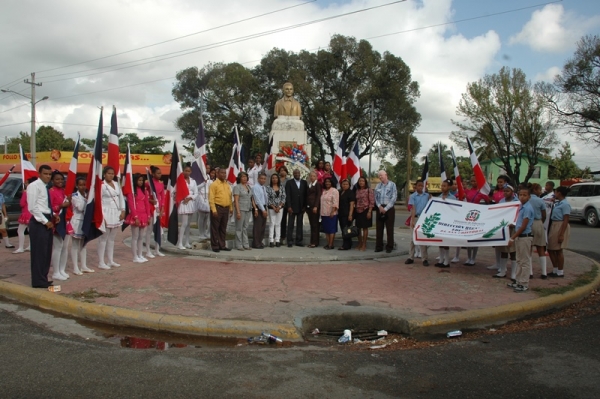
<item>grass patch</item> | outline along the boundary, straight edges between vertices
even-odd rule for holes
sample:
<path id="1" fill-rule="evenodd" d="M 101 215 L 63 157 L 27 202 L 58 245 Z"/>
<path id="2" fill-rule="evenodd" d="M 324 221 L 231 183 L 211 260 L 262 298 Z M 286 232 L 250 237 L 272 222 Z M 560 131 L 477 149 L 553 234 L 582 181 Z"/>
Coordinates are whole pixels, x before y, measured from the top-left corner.
<path id="1" fill-rule="evenodd" d="M 532 288 L 539 296 L 543 297 L 555 294 L 563 294 L 570 291 L 574 290 L 576 288 L 584 286 L 590 284 L 597 277 L 598 273 L 598 266 L 594 264 L 591 270 L 581 275 L 572 283 L 566 286 L 557 287 L 551 288 Z"/>
<path id="2" fill-rule="evenodd" d="M 94 303 L 96 299 L 101 297 L 110 298 L 114 298 L 119 296 L 115 293 L 106 293 L 98 292 L 96 289 L 92 288 L 85 291 L 71 293 L 69 294 L 65 294 L 65 296 L 70 297 L 74 299 L 89 303 Z"/>

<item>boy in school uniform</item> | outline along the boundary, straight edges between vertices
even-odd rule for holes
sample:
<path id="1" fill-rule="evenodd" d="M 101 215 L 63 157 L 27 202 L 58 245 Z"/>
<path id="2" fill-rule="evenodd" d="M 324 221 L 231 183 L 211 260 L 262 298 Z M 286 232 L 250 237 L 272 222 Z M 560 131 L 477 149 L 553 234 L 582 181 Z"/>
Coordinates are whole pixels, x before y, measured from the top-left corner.
<path id="1" fill-rule="evenodd" d="M 529 202 L 530 198 L 530 193 L 528 188 L 521 188 L 518 194 L 521 205 L 519 209 L 518 217 L 515 226 L 515 232 L 511 235 L 510 242 L 515 244 L 517 265 L 516 278 L 516 282 L 507 284 L 511 288 L 516 292 L 527 292 L 530 275 L 531 249 L 533 238 L 532 228 L 534 219 L 534 210 L 532 206 Z"/>

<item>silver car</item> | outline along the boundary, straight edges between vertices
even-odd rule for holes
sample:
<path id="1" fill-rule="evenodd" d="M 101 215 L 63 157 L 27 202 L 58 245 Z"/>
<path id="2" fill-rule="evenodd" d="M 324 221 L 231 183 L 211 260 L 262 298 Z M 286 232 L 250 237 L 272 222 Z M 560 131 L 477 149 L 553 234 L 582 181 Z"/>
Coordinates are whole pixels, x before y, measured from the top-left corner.
<path id="1" fill-rule="evenodd" d="M 600 183 L 590 182 L 588 183 L 581 183 L 575 184 L 570 187 L 571 190 L 567 197 L 567 201 L 571 207 L 571 219 L 582 219 L 588 226 L 595 227 L 599 225 L 600 199 Z"/>

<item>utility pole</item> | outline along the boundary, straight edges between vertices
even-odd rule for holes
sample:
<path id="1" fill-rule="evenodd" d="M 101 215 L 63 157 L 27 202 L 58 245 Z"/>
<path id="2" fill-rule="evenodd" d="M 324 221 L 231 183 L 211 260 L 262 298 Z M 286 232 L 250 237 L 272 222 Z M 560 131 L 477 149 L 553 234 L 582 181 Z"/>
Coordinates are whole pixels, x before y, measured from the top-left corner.
<path id="1" fill-rule="evenodd" d="M 372 154 L 373 134 L 374 113 L 374 101 L 372 101 L 371 104 L 371 110 L 370 131 L 370 140 L 371 148 L 369 154 L 369 159 L 368 176 L 367 180 L 370 184 L 371 178 L 371 168 Z"/>
<path id="2" fill-rule="evenodd" d="M 35 168 L 36 164 L 36 131 L 35 126 L 36 114 L 35 107 L 36 103 L 35 98 L 35 90 L 36 86 L 42 86 L 42 83 L 35 83 L 35 74 L 33 71 L 31 74 L 31 82 L 27 79 L 24 80 L 24 83 L 31 85 L 31 123 L 30 142 L 31 162 Z"/>
<path id="3" fill-rule="evenodd" d="M 406 199 L 408 199 L 410 186 L 411 172 L 412 161 L 411 150 L 411 135 L 410 133 L 406 136 L 408 137 L 407 142 L 407 177 L 406 182 L 405 195 Z"/>

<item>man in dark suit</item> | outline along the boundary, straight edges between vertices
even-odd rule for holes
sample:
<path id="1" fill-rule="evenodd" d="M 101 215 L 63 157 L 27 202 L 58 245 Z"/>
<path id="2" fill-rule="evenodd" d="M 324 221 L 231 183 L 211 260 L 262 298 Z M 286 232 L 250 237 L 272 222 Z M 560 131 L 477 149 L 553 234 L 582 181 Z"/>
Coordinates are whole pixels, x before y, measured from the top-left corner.
<path id="1" fill-rule="evenodd" d="M 301 179 L 299 170 L 295 169 L 293 172 L 293 179 L 289 180 L 286 184 L 285 190 L 286 194 L 286 207 L 288 211 L 287 236 L 288 247 L 292 247 L 294 243 L 298 246 L 303 246 L 303 218 L 306 205 L 306 202 L 308 186 L 306 181 Z M 296 232 L 295 243 L 293 238 L 294 224 L 296 224 Z"/>

